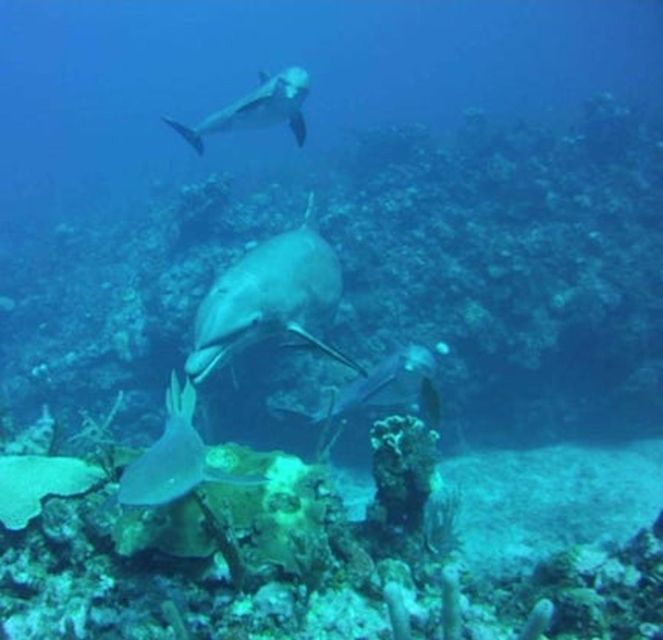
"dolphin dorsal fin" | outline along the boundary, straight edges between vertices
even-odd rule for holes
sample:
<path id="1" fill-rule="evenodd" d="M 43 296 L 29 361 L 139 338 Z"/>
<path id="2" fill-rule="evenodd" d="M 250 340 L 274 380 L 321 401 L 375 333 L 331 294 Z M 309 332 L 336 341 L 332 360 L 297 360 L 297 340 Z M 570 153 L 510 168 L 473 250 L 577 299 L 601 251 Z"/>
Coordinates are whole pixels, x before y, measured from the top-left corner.
<path id="1" fill-rule="evenodd" d="M 267 82 L 271 79 L 271 74 L 270 74 L 264 70 L 260 70 L 258 73 L 259 81 L 262 85 L 263 84 Z"/>
<path id="2" fill-rule="evenodd" d="M 308 194 L 307 206 L 304 217 L 304 221 L 303 226 L 312 229 L 317 230 L 317 216 L 315 212 L 315 195 L 313 191 Z"/>
<path id="3" fill-rule="evenodd" d="M 197 397 L 195 389 L 187 377 L 183 391 L 176 373 L 172 371 L 170 385 L 166 392 L 166 406 L 169 415 L 182 417 L 191 424 L 195 410 Z"/>

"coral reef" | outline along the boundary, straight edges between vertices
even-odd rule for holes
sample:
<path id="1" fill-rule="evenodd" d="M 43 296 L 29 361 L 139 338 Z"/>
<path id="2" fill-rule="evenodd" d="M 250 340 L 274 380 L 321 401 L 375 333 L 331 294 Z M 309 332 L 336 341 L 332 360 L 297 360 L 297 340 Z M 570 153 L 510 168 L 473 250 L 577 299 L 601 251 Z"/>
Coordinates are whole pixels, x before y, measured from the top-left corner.
<path id="1" fill-rule="evenodd" d="M 591 437 L 590 425 L 601 423 L 617 437 L 647 432 L 662 415 L 663 343 L 659 321 L 661 232 L 658 222 L 663 186 L 660 124 L 606 94 L 589 101 L 570 135 L 521 122 L 500 126 L 479 110 L 469 110 L 453 144 L 441 145 L 422 126 L 389 127 L 358 134 L 353 145 L 339 154 L 338 164 L 315 176 L 323 231 L 342 259 L 347 294 L 328 339 L 366 363 L 376 362 L 402 341 L 433 345 L 442 340 L 451 348 L 436 382 L 440 389 L 454 389 L 444 407 L 450 431 L 477 442 L 517 437 L 534 443 L 568 437 Z M 134 389 L 126 399 L 127 418 L 144 421 L 159 391 L 154 362 L 164 362 L 159 372 L 181 363 L 181 352 L 190 345 L 193 315 L 214 276 L 258 241 L 300 224 L 306 189 L 284 181 L 235 197 L 229 176 L 213 174 L 207 181 L 182 187 L 173 201 L 151 202 L 141 220 L 93 221 L 86 227 L 64 222 L 25 248 L 24 267 L 9 262 L 0 277 L 7 337 L 3 346 L 3 386 L 24 421 L 34 406 L 46 402 L 72 415 L 81 397 L 92 411 L 99 411 L 110 390 Z M 322 384 L 341 384 L 344 373 L 303 358 L 286 359 L 276 367 L 264 357 L 253 404 L 278 391 L 316 394 L 295 384 L 304 377 Z M 227 407 L 234 392 L 225 384 L 209 401 Z M 245 422 L 239 408 L 228 422 Z"/>
<path id="2" fill-rule="evenodd" d="M 0 530 L 0 606 L 3 636 L 9 639 L 54 638 L 196 638 L 200 637 L 329 639 L 354 638 L 466 638 L 539 638 L 550 624 L 548 638 L 660 638 L 663 628 L 658 596 L 663 568 L 663 538 L 659 520 L 613 552 L 593 545 L 578 545 L 541 561 L 532 574 L 508 578 L 473 575 L 464 565 L 460 550 L 431 551 L 423 534 L 420 510 L 415 528 L 404 514 L 402 501 L 386 502 L 396 521 L 387 526 L 403 541 L 376 537 L 375 520 L 350 523 L 325 470 L 280 452 L 260 453 L 228 443 L 209 449 L 209 456 L 235 473 L 265 475 L 265 485 L 251 487 L 206 483 L 178 501 L 155 508 L 119 508 L 116 484 L 110 475 L 95 476 L 95 485 L 84 495 L 44 496 L 41 512 L 22 524 L 20 531 Z M 390 464 L 374 463 L 376 486 L 389 488 L 394 475 L 384 469 L 408 470 L 419 460 L 425 508 L 436 480 L 435 469 L 426 463 L 436 440 L 418 419 L 394 415 L 375 424 L 373 436 L 381 441 L 373 453 L 379 460 L 388 446 Z M 61 458 L 44 456 L 40 458 L 56 465 Z M 128 458 L 118 449 L 118 465 Z M 35 456 L 19 456 L 28 465 Z"/>
<path id="3" fill-rule="evenodd" d="M 237 445 L 227 444 L 210 449 L 208 458 L 224 459 L 223 467 L 235 474 L 262 476 L 266 479 L 262 485 L 242 487 L 221 483 L 207 483 L 176 502 L 155 509 L 143 508 L 128 510 L 117 520 L 113 533 L 115 548 L 120 555 L 130 557 L 150 548 L 174 557 L 210 559 L 211 564 L 223 558 L 237 589 L 249 589 L 278 577 L 289 576 L 311 589 L 321 582 L 325 572 L 332 568 L 334 562 L 329 540 L 330 530 L 344 522 L 339 502 L 320 470 L 306 465 L 298 458 L 281 453 L 259 454 Z"/>
<path id="4" fill-rule="evenodd" d="M 492 576 L 473 571 L 463 558 L 462 497 L 438 477 L 438 433 L 413 416 L 418 407 L 397 407 L 408 416 L 367 407 L 348 418 L 333 454 L 354 461 L 371 456 L 376 493 L 367 513 L 350 519 L 327 469 L 306 463 L 316 433 L 293 420 L 277 423 L 264 407 L 265 398 L 279 395 L 279 404 L 299 408 L 318 398 L 321 387 L 347 383 L 348 371 L 308 354 L 273 357 L 277 345 L 263 344 L 203 389 L 196 424 L 207 442 L 239 440 L 208 447 L 206 461 L 233 474 L 265 477 L 265 483 L 249 486 L 204 482 L 170 504 L 126 509 L 117 504 L 117 481 L 124 468 L 160 433 L 163 373 L 180 366 L 192 340 L 192 318 L 215 275 L 266 238 L 300 224 L 306 190 L 315 185 L 322 229 L 342 263 L 347 290 L 327 339 L 366 366 L 405 342 L 436 346 L 445 359 L 434 380 L 443 397 L 445 452 L 478 443 L 541 444 L 577 439 L 599 442 L 653 435 L 663 416 L 663 333 L 661 329 L 663 160 L 661 124 L 605 93 L 588 102 L 573 128 L 560 133 L 523 122 L 501 126 L 479 109 L 469 109 L 453 141 L 440 143 L 422 126 L 391 126 L 357 134 L 352 146 L 313 172 L 306 185 L 276 176 L 259 190 L 234 192 L 230 176 L 220 175 L 180 188 L 174 198 L 148 202 L 142 216 L 59 223 L 26 243 L 19 260 L 4 258 L 0 276 L 0 380 L 0 618 L 2 634 L 10 640 L 38 638 L 155 639 L 222 637 L 231 639 L 464 638 L 599 638 L 603 640 L 663 637 L 660 596 L 663 568 L 662 517 L 624 545 L 576 544 L 547 558 L 527 556 L 536 569 Z M 523 503 L 542 492 L 538 487 L 518 494 Z M 485 516 L 507 529 L 496 510 Z M 583 487 L 582 468 L 571 487 Z"/>

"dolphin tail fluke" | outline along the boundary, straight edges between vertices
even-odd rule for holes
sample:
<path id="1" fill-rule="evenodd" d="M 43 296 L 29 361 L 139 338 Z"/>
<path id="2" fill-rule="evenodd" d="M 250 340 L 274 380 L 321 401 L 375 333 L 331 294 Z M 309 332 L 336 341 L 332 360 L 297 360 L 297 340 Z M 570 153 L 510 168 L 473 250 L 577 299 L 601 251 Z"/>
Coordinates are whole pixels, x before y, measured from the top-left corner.
<path id="1" fill-rule="evenodd" d="M 204 147 L 202 137 L 194 130 L 189 128 L 166 116 L 162 116 L 163 121 L 176 131 L 195 149 L 198 155 L 202 156 L 204 152 Z"/>

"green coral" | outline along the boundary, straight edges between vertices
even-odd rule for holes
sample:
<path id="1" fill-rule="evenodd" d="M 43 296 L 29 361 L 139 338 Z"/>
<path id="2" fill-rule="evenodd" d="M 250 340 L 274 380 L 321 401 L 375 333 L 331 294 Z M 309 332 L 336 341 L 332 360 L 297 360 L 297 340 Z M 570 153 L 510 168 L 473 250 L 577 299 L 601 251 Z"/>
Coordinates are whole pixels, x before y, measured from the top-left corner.
<path id="1" fill-rule="evenodd" d="M 319 468 L 306 465 L 297 457 L 280 452 L 258 453 L 236 444 L 226 444 L 208 450 L 207 463 L 234 474 L 265 477 L 265 483 L 253 486 L 240 486 L 223 483 L 204 483 L 193 492 L 170 504 L 155 508 L 139 508 L 125 511 L 117 521 L 113 534 L 116 550 L 120 555 L 129 556 L 148 549 L 183 558 L 210 558 L 220 550 L 229 566 L 234 582 L 243 582 L 246 576 L 255 575 L 268 567 L 299 577 L 305 584 L 318 579 L 332 562 L 327 536 L 326 525 L 334 520 L 338 503 L 331 490 L 320 490 L 326 479 Z"/>

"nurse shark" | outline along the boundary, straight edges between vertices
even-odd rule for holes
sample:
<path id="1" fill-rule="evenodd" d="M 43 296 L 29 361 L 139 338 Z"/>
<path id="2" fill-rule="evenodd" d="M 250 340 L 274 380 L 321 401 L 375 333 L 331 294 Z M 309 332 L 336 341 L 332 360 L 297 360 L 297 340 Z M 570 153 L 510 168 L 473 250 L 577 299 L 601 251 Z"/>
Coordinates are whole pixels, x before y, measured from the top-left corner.
<path id="1" fill-rule="evenodd" d="M 266 479 L 256 476 L 236 476 L 207 462 L 208 449 L 193 425 L 193 418 L 196 402 L 196 390 L 188 381 L 182 391 L 174 371 L 166 395 L 168 416 L 163 434 L 152 446 L 126 468 L 120 480 L 118 498 L 120 504 L 128 506 L 157 506 L 167 504 L 187 494 L 205 481 L 222 482 L 240 486 L 253 486 L 263 484 Z"/>
<path id="2" fill-rule="evenodd" d="M 249 129 L 266 127 L 281 123 L 288 122 L 300 147 L 304 144 L 306 137 L 306 126 L 301 111 L 301 107 L 309 92 L 309 74 L 301 67 L 291 67 L 271 77 L 266 74 L 260 74 L 261 83 L 259 87 L 245 96 L 225 107 L 207 116 L 196 127 L 190 128 L 167 116 L 161 118 L 189 142 L 200 156 L 204 151 L 203 137 L 213 133 L 242 129 Z"/>

